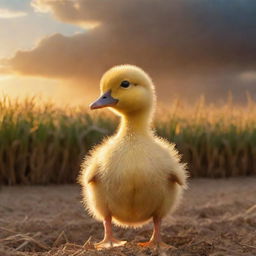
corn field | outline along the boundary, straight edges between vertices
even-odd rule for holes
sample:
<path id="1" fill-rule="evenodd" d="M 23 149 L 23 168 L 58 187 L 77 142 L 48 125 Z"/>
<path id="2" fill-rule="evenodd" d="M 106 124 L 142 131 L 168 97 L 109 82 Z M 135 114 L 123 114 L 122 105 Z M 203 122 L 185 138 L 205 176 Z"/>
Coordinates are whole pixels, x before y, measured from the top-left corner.
<path id="1" fill-rule="evenodd" d="M 84 108 L 65 108 L 61 109 L 51 104 L 37 104 L 37 99 L 32 98 L 20 101 L 3 98 L 0 102 L 0 184 L 27 184 L 72 183 L 76 181 L 82 159 L 91 147 L 101 141 L 103 137 L 113 134 L 118 124 L 118 119 L 107 112 L 102 111 L 90 113 Z M 180 100 L 174 101 L 167 109 L 163 107 L 157 111 L 154 126 L 156 133 L 175 143 L 178 149 L 183 154 L 183 160 L 188 163 L 188 168 L 192 177 L 225 177 L 256 174 L 256 103 L 249 98 L 246 106 L 234 106 L 231 96 L 224 106 L 206 105 L 203 97 L 193 106 L 187 106 Z"/>

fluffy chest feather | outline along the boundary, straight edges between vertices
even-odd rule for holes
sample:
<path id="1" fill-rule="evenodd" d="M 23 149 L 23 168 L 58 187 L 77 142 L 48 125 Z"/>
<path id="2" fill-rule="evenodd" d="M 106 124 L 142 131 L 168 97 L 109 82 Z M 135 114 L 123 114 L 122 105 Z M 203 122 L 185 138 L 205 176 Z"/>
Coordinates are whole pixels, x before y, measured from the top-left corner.
<path id="1" fill-rule="evenodd" d="M 163 149 L 162 149 L 151 140 L 139 137 L 134 138 L 128 138 L 120 140 L 117 139 L 112 141 L 107 147 L 103 149 L 99 157 L 100 161 L 100 170 L 102 177 L 107 179 L 111 179 L 111 183 L 116 182 L 128 182 L 131 184 L 139 185 L 141 184 L 150 182 L 151 183 L 157 180 L 165 178 L 166 175 L 164 170 L 168 168 L 166 165 L 166 157 L 169 157 Z"/>

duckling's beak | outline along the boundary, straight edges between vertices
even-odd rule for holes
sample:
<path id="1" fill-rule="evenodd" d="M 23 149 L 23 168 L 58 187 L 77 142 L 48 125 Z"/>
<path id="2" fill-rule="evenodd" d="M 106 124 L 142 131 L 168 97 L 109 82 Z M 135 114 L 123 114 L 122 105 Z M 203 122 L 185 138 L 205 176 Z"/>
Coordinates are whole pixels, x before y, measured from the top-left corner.
<path id="1" fill-rule="evenodd" d="M 96 109 L 100 108 L 109 107 L 117 104 L 118 103 L 118 99 L 113 98 L 111 95 L 111 90 L 109 90 L 100 97 L 94 102 L 91 104 L 90 105 L 90 109 Z"/>

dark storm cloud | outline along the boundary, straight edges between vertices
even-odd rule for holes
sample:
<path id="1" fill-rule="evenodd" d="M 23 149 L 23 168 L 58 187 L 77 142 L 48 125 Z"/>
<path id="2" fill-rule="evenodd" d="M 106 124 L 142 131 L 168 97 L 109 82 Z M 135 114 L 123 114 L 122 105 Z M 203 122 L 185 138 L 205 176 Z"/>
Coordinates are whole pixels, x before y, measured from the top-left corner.
<path id="1" fill-rule="evenodd" d="M 50 10 L 60 21 L 82 25 L 92 23 L 101 24 L 92 30 L 70 37 L 65 37 L 61 35 L 54 35 L 44 39 L 35 49 L 25 52 L 19 52 L 9 62 L 13 69 L 25 75 L 34 75 L 64 78 L 90 79 L 90 81 L 97 81 L 102 73 L 108 68 L 116 64 L 127 63 L 139 65 L 151 74 L 158 85 L 159 90 L 162 96 L 178 93 L 193 97 L 201 93 L 205 93 L 217 97 L 230 89 L 239 94 L 244 88 L 255 92 L 254 85 L 255 80 L 244 80 L 239 77 L 244 72 L 253 72 L 256 68 L 256 0 L 250 0 L 168 0 L 79 0 L 75 1 L 65 0 L 35 0 L 32 5 L 40 11 Z"/>

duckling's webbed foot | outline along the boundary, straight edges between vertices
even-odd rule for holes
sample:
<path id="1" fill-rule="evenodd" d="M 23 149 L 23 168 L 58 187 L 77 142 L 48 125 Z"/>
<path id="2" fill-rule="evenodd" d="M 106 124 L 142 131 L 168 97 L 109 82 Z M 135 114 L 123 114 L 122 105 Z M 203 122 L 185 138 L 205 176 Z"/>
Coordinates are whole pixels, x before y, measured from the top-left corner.
<path id="1" fill-rule="evenodd" d="M 167 249 L 174 248 L 176 247 L 167 244 L 162 241 L 154 241 L 152 240 L 151 242 L 151 240 L 147 242 L 142 242 L 138 243 L 139 246 L 144 247 L 154 248 Z"/>
<path id="2" fill-rule="evenodd" d="M 111 239 L 104 239 L 100 242 L 95 244 L 95 248 L 100 250 L 101 249 L 115 247 L 122 246 L 127 243 L 125 242 L 127 241 L 121 241 L 116 239 L 112 237 Z"/>
<path id="3" fill-rule="evenodd" d="M 125 242 L 127 241 L 121 241 L 114 238 L 112 233 L 111 218 L 112 220 L 111 216 L 109 216 L 105 218 L 103 223 L 104 225 L 104 238 L 101 242 L 97 243 L 94 245 L 96 249 L 99 249 L 108 248 L 122 246 L 127 243 Z"/>
<path id="4" fill-rule="evenodd" d="M 163 249 L 176 248 L 173 246 L 169 245 L 165 243 L 161 240 L 160 230 L 161 224 L 161 219 L 156 217 L 153 217 L 154 226 L 154 230 L 151 238 L 148 242 L 144 242 L 138 243 L 138 245 L 144 247 L 159 248 Z"/>

